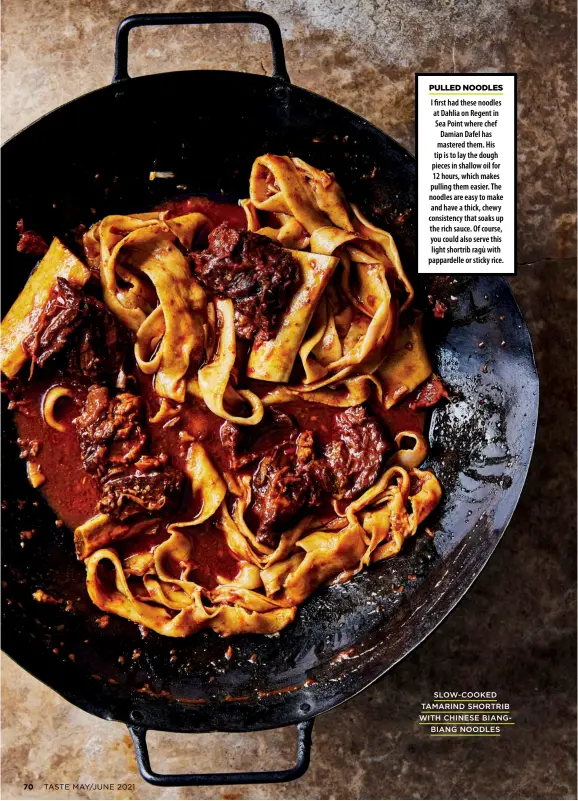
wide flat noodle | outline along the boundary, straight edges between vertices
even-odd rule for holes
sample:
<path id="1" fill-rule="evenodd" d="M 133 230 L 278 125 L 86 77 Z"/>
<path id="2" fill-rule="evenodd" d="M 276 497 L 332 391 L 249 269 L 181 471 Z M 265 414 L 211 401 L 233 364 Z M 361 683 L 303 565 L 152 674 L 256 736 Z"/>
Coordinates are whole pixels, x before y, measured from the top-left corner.
<path id="1" fill-rule="evenodd" d="M 419 432 L 407 430 L 398 432 L 395 437 L 395 442 L 398 449 L 388 461 L 388 465 L 398 465 L 408 470 L 422 464 L 427 456 L 429 448 L 426 438 Z M 406 441 L 413 441 L 413 447 L 403 446 Z"/>
<path id="2" fill-rule="evenodd" d="M 372 375 L 362 375 L 350 378 L 346 378 L 330 388 L 326 387 L 310 391 L 304 392 L 294 388 L 286 387 L 280 387 L 267 393 L 262 399 L 264 405 L 268 406 L 290 402 L 294 401 L 299 398 L 305 398 L 308 402 L 319 403 L 330 406 L 344 408 L 357 406 L 369 400 L 373 391 L 378 399 L 381 400 L 381 383 Z"/>
<path id="3" fill-rule="evenodd" d="M 227 490 L 226 484 L 214 466 L 205 448 L 199 443 L 192 443 L 188 450 L 185 467 L 185 472 L 190 481 L 194 501 L 199 510 L 195 518 L 189 521 L 173 523 L 168 528 L 169 534 L 176 529 L 199 525 L 211 518 L 219 508 L 225 497 Z"/>
<path id="4" fill-rule="evenodd" d="M 315 344 L 311 352 L 312 355 L 321 365 L 326 366 L 338 360 L 343 354 L 343 346 L 339 334 L 337 323 L 338 306 L 335 294 L 330 291 L 334 288 L 330 286 L 325 294 L 323 333 L 321 337 Z"/>
<path id="5" fill-rule="evenodd" d="M 363 365 L 368 359 L 372 359 L 367 372 L 371 372 L 382 361 L 391 338 L 394 334 L 397 321 L 397 307 L 384 274 L 383 269 L 380 265 L 373 265 L 370 270 L 365 271 L 364 278 L 368 285 L 366 289 L 362 284 L 361 296 L 372 297 L 372 303 L 378 304 L 369 323 L 361 324 L 359 331 L 344 340 L 344 356 L 326 366 L 328 371 L 338 371 L 346 367 Z M 355 322 L 355 317 L 350 328 L 350 333 Z M 365 318 L 358 318 L 360 324 Z"/>
<path id="6" fill-rule="evenodd" d="M 318 379 L 323 377 L 326 373 L 323 363 L 316 358 L 315 352 L 322 342 L 327 328 L 327 302 L 325 297 L 322 297 L 313 317 L 309 330 L 309 335 L 305 340 L 299 349 L 299 354 L 305 375 L 303 381 L 306 384 L 311 383 Z"/>
<path id="7" fill-rule="evenodd" d="M 359 526 L 351 526 L 340 532 L 314 532 L 296 544 L 305 551 L 305 556 L 295 569 L 289 572 L 283 583 L 283 596 L 298 604 L 305 600 L 317 587 L 329 581 L 338 574 L 355 566 L 361 559 L 366 548 L 361 531 Z"/>
<path id="8" fill-rule="evenodd" d="M 158 220 L 132 221 L 133 229 L 110 247 L 117 237 L 114 233 L 121 224 L 118 220 L 112 230 L 108 217 L 101 223 L 100 238 L 102 251 L 101 276 L 104 300 L 125 326 L 136 333 L 135 358 L 143 373 L 155 374 L 155 392 L 160 396 L 182 403 L 185 399 L 186 385 L 185 376 L 190 367 L 198 365 L 202 360 L 205 339 L 203 326 L 206 303 L 205 293 L 191 273 L 187 260 L 175 243 L 177 239 L 185 245 L 190 244 L 195 235 L 209 224 L 202 214 L 190 214 L 168 221 Z M 138 284 L 133 285 L 130 292 L 118 288 L 117 273 L 126 282 L 131 275 L 145 274 L 155 288 L 159 306 L 149 311 L 144 304 L 142 291 Z"/>
<path id="9" fill-rule="evenodd" d="M 420 479 L 420 487 L 415 494 L 408 494 L 407 501 L 412 511 L 408 514 L 403 503 L 403 510 L 400 502 L 398 506 L 399 517 L 395 519 L 397 524 L 391 526 L 391 540 L 370 551 L 370 562 L 376 562 L 396 555 L 400 551 L 405 539 L 415 534 L 419 525 L 433 512 L 440 502 L 442 493 L 440 485 L 434 474 L 430 471 L 416 469 L 410 470 L 410 475 Z M 369 521 L 364 521 L 364 526 L 369 529 Z M 383 543 L 383 539 L 379 537 L 378 541 Z"/>
<path id="10" fill-rule="evenodd" d="M 313 191 L 317 205 L 327 216 L 333 225 L 346 230 L 353 230 L 351 223 L 349 205 L 341 188 L 335 179 L 335 175 L 311 166 L 298 157 L 292 159 L 294 165 Z"/>
<path id="11" fill-rule="evenodd" d="M 58 385 L 54 385 L 47 391 L 42 400 L 42 416 L 45 423 L 55 430 L 62 432 L 66 431 L 66 426 L 61 422 L 56 419 L 56 406 L 59 400 L 66 397 L 70 398 L 74 397 L 73 393 L 70 388 Z"/>
<path id="12" fill-rule="evenodd" d="M 352 209 L 355 217 L 354 222 L 355 230 L 365 237 L 378 243 L 385 253 L 389 261 L 393 266 L 398 279 L 405 289 L 407 296 L 402 305 L 400 311 L 404 311 L 411 306 L 414 296 L 414 290 L 402 266 L 400 257 L 392 235 L 385 231 L 378 228 L 367 220 L 356 206 L 352 204 Z"/>
<path id="13" fill-rule="evenodd" d="M 86 561 L 88 593 L 93 603 L 105 612 L 117 614 L 166 636 L 185 637 L 209 627 L 223 636 L 246 633 L 272 634 L 287 626 L 295 617 L 297 607 L 284 601 L 275 602 L 258 593 L 236 587 L 219 587 L 213 591 L 208 591 L 192 582 L 186 582 L 186 588 L 182 586 L 185 582 L 163 581 L 148 575 L 143 578 L 141 585 L 129 584 L 118 556 L 113 549 L 105 549 L 94 552 Z M 104 562 L 113 568 L 113 573 L 99 569 Z M 206 606 L 205 599 L 212 604 Z"/>
<path id="14" fill-rule="evenodd" d="M 346 243 L 359 241 L 357 234 L 350 230 L 343 230 L 339 228 L 331 226 L 324 226 L 319 228 L 311 235 L 310 244 L 312 252 L 328 255 L 333 255 L 337 249 L 341 247 Z"/>
<path id="15" fill-rule="evenodd" d="M 154 533 L 158 526 L 158 518 L 149 518 L 135 522 L 123 523 L 115 520 L 108 515 L 100 513 L 91 518 L 75 529 L 74 536 L 75 548 L 77 556 L 81 560 L 85 559 L 93 552 L 120 540 L 124 540 L 145 533 Z"/>
<path id="16" fill-rule="evenodd" d="M 310 234 L 321 226 L 330 224 L 330 220 L 317 204 L 315 195 L 308 182 L 303 180 L 292 159 L 286 156 L 267 154 L 256 159 L 253 165 L 250 180 L 250 198 L 254 206 L 261 211 L 286 213 L 292 215 Z"/>
<path id="17" fill-rule="evenodd" d="M 236 343 L 234 323 L 234 309 L 232 301 L 228 299 L 216 299 L 215 304 L 220 322 L 220 334 L 217 352 L 213 360 L 199 370 L 198 375 L 198 387 L 202 397 L 209 409 L 218 416 L 231 422 L 241 425 L 257 425 L 263 417 L 263 406 L 259 398 L 253 393 L 248 390 L 239 390 L 235 393 L 250 405 L 253 414 L 246 417 L 231 414 L 224 406 L 227 390 L 230 386 L 231 374 L 235 363 L 236 351 Z"/>
<path id="18" fill-rule="evenodd" d="M 422 328 L 422 315 L 416 315 L 413 321 L 408 325 L 397 331 L 392 351 L 378 368 L 376 375 L 382 385 L 385 409 L 391 408 L 426 380 L 432 373 L 432 368 L 423 339 Z"/>
<path id="19" fill-rule="evenodd" d="M 239 561 L 239 573 L 232 579 L 216 575 L 216 582 L 221 585 L 226 585 L 230 587 L 245 589 L 256 590 L 262 587 L 262 582 L 259 570 L 257 566 L 248 562 Z"/>
<path id="20" fill-rule="evenodd" d="M 339 262 L 337 258 L 295 251 L 290 251 L 300 265 L 301 275 L 301 284 L 292 299 L 288 309 L 283 315 L 277 334 L 270 340 L 261 340 L 253 345 L 248 361 L 247 374 L 250 378 L 285 383 L 289 380 L 296 357 L 321 296 Z"/>

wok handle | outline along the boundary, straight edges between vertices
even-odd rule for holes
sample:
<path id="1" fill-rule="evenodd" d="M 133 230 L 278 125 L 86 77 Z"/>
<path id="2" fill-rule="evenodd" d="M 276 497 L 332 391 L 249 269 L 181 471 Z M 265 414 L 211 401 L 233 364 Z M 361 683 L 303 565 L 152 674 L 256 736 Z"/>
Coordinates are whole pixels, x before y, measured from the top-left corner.
<path id="1" fill-rule="evenodd" d="M 203 24 L 212 23 L 219 24 L 228 23 L 248 23 L 264 25 L 267 29 L 270 37 L 273 62 L 273 77 L 279 80 L 290 83 L 290 79 L 287 72 L 282 38 L 279 26 L 275 19 L 269 15 L 261 12 L 241 11 L 229 12 L 195 12 L 139 14 L 130 16 L 121 21 L 118 27 L 116 37 L 114 82 L 128 79 L 128 43 L 130 31 L 134 28 L 144 26 Z"/>
<path id="2" fill-rule="evenodd" d="M 289 769 L 257 772 L 209 773 L 195 774 L 158 774 L 151 769 L 146 737 L 148 729 L 144 726 L 132 725 L 128 726 L 134 744 L 139 771 L 143 779 L 153 785 L 169 787 L 176 786 L 206 786 L 244 784 L 253 784 L 287 782 L 301 777 L 309 767 L 313 723 L 314 718 L 297 724 L 298 739 L 296 764 Z"/>

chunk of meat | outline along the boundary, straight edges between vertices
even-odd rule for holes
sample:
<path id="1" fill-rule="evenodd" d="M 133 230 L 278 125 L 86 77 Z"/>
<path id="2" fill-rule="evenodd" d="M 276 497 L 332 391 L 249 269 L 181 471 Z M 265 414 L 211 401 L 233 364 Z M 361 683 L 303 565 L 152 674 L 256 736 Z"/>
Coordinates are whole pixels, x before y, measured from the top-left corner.
<path id="1" fill-rule="evenodd" d="M 230 421 L 226 421 L 221 425 L 220 432 L 220 437 L 221 443 L 228 453 L 229 463 L 231 467 L 236 468 L 239 466 L 238 460 L 239 456 L 238 453 L 240 446 L 242 435 L 240 427 Z"/>
<path id="2" fill-rule="evenodd" d="M 173 467 L 167 467 L 161 471 L 153 471 L 143 474 L 137 473 L 105 479 L 103 486 L 104 492 L 99 504 L 99 511 L 122 521 L 137 514 L 162 512 L 166 515 L 173 513 L 178 508 L 182 496 L 184 481 L 184 476 L 181 471 Z"/>
<path id="3" fill-rule="evenodd" d="M 54 290 L 33 331 L 24 341 L 23 346 L 35 363 L 43 367 L 55 357 L 59 357 L 59 366 L 74 375 L 81 375 L 92 381 L 102 380 L 116 373 L 122 365 L 128 341 L 125 331 L 118 326 L 114 317 L 103 303 L 59 277 Z"/>
<path id="4" fill-rule="evenodd" d="M 128 393 L 122 393 L 110 399 L 108 388 L 100 386 L 90 386 L 81 415 L 73 420 L 77 429 L 83 465 L 86 471 L 101 478 L 111 467 L 135 463 L 143 454 L 147 441 L 145 426 L 145 412 L 143 400 L 138 396 Z"/>
<path id="5" fill-rule="evenodd" d="M 225 420 L 220 429 L 221 442 L 228 454 L 230 466 L 235 469 L 239 469 L 270 454 L 273 449 L 294 443 L 299 433 L 299 429 L 291 417 L 283 412 L 274 409 L 267 411 L 262 421 L 253 431 Z"/>
<path id="6" fill-rule="evenodd" d="M 346 409 L 335 416 L 334 426 L 337 437 L 324 447 L 324 456 L 327 461 L 332 484 L 332 496 L 341 499 L 352 499 L 373 485 L 382 469 L 384 456 L 389 447 L 382 425 L 363 405 Z"/>
<path id="7" fill-rule="evenodd" d="M 309 464 L 314 458 L 314 437 L 312 431 L 306 430 L 300 433 L 295 444 L 295 462 L 297 469 L 306 469 Z"/>
<path id="8" fill-rule="evenodd" d="M 346 409 L 335 415 L 333 438 L 318 452 L 313 433 L 308 430 L 301 431 L 298 436 L 276 446 L 262 458 L 253 477 L 254 500 L 251 511 L 258 519 L 257 540 L 275 548 L 282 531 L 329 498 L 352 499 L 373 485 L 383 468 L 385 454 L 390 446 L 381 423 L 363 405 Z"/>
<path id="9" fill-rule="evenodd" d="M 154 455 L 146 453 L 147 443 L 144 402 L 142 398 L 130 393 L 123 393 L 111 398 L 106 387 L 95 385 L 90 387 L 81 415 L 73 421 L 77 429 L 84 469 L 99 478 L 103 489 L 103 494 L 98 506 L 99 511 L 121 521 L 138 514 L 171 514 L 179 507 L 184 487 L 184 474 L 176 468 L 168 466 L 169 456 L 165 453 Z"/>
<path id="10" fill-rule="evenodd" d="M 409 404 L 409 409 L 414 410 L 422 410 L 434 406 L 444 398 L 449 400 L 449 395 L 443 383 L 439 377 L 434 374 L 420 387 L 415 397 Z"/>
<path id="11" fill-rule="evenodd" d="M 294 447 L 277 447 L 272 454 L 262 459 L 253 478 L 254 501 L 251 510 L 258 518 L 259 524 L 256 536 L 258 541 L 274 548 L 278 543 L 282 532 L 311 509 L 319 505 L 328 487 L 328 482 L 325 476 L 325 467 L 322 463 L 316 464 L 313 458 L 313 434 L 309 431 L 304 431 L 298 436 Z"/>
<path id="12" fill-rule="evenodd" d="M 289 251 L 267 237 L 247 231 L 233 228 L 227 223 L 222 223 L 211 232 L 207 250 L 192 253 L 192 267 L 198 279 L 209 292 L 218 297 L 232 298 L 235 309 L 235 326 L 237 334 L 240 338 L 251 340 L 256 337 L 262 340 L 269 339 L 276 333 L 282 313 L 286 310 L 299 282 L 299 265 Z"/>
<path id="13" fill-rule="evenodd" d="M 23 220 L 21 218 L 16 225 L 16 230 L 19 235 L 19 239 L 16 247 L 18 252 L 37 257 L 43 256 L 48 251 L 48 245 L 42 236 L 33 230 L 25 228 Z"/>

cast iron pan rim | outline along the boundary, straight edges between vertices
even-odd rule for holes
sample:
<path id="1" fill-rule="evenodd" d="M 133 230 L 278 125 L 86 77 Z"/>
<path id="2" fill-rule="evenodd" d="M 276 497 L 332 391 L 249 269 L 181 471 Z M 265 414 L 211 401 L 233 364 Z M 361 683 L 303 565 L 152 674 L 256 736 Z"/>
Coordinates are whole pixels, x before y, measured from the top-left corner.
<path id="1" fill-rule="evenodd" d="M 371 129 L 387 139 L 389 143 L 402 152 L 413 162 L 415 158 L 399 141 L 348 107 L 310 90 L 274 77 L 252 73 L 228 70 L 179 70 L 169 72 L 148 74 L 121 80 L 80 95 L 51 110 L 27 125 L 7 139 L 3 144 L 1 149 L 9 145 L 21 134 L 28 131 L 38 123 L 65 108 L 81 100 L 87 99 L 96 94 L 110 92 L 115 94 L 130 90 L 129 86 L 158 80 L 179 79 L 190 78 L 194 76 L 202 78 L 224 75 L 233 76 L 242 80 L 263 82 L 290 92 L 302 93 L 313 97 L 316 101 L 333 107 L 341 112 L 346 111 L 360 126 Z"/>

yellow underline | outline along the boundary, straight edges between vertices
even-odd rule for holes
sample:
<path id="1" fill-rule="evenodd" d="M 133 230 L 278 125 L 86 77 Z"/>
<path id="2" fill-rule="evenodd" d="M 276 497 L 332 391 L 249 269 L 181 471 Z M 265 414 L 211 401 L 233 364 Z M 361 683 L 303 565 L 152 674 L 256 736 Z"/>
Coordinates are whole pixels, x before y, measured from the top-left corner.
<path id="1" fill-rule="evenodd" d="M 456 95 L 471 96 L 494 96 L 503 95 L 505 92 L 430 92 L 429 95 L 432 96 Z"/>
<path id="2" fill-rule="evenodd" d="M 472 720 L 468 721 L 456 720 L 455 723 L 475 723 L 484 724 L 490 722 L 486 720 L 477 720 L 479 721 Z M 426 713 L 420 712 L 420 717 L 427 717 L 427 715 L 437 715 L 438 717 L 442 717 L 436 712 L 430 712 Z M 444 712 L 445 715 L 459 715 L 459 712 Z M 501 723 L 504 721 L 495 720 L 491 723 Z"/>

